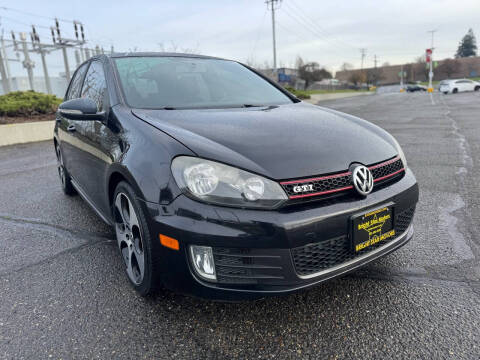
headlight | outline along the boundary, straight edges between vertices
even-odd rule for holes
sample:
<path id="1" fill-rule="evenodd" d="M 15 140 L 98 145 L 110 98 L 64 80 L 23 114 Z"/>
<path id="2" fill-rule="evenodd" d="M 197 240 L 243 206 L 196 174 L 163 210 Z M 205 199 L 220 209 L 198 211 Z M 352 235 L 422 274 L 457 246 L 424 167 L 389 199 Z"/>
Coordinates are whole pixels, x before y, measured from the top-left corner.
<path id="1" fill-rule="evenodd" d="M 280 205 L 284 201 L 288 199 L 285 193 L 279 184 L 273 181 L 257 175 L 223 164 L 195 157 L 183 156 L 179 156 L 173 160 L 171 166 L 173 175 L 179 187 L 186 193 L 196 198 L 206 202 L 229 206 L 256 208 L 274 208 Z"/>
<path id="2" fill-rule="evenodd" d="M 396 139 L 392 136 L 391 136 L 394 142 L 399 155 L 403 163 L 405 169 L 407 169 L 407 161 L 404 153 L 401 147 Z"/>

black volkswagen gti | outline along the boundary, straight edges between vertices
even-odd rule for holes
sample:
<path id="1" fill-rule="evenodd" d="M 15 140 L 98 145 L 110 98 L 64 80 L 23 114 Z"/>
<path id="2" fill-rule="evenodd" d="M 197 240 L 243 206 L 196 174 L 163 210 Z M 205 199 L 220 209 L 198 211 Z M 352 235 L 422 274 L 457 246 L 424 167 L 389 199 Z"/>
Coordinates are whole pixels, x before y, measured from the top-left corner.
<path id="1" fill-rule="evenodd" d="M 64 192 L 68 195 L 78 192 L 105 222 L 115 227 L 119 250 L 129 280 L 140 294 L 146 295 L 163 286 L 176 291 L 216 299 L 233 300 L 285 293 L 308 287 L 355 269 L 399 248 L 413 237 L 412 220 L 418 198 L 418 186 L 398 143 L 391 135 L 371 123 L 349 115 L 304 103 L 254 70 L 236 62 L 211 57 L 177 54 L 127 53 L 91 58 L 77 69 L 57 113 L 54 140 L 59 173 Z"/>

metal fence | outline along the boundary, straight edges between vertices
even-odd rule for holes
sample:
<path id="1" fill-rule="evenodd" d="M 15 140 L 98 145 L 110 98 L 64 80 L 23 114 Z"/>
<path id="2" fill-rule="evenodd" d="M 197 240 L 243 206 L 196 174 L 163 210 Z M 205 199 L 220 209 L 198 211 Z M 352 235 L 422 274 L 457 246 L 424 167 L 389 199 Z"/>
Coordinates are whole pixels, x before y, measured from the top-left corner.
<path id="1" fill-rule="evenodd" d="M 76 68 L 84 61 L 97 54 L 113 52 L 113 48 L 106 50 L 99 46 L 89 47 L 83 36 L 83 26 L 82 32 L 72 39 L 64 38 L 52 27 L 52 39 L 50 43 L 41 41 L 33 28 L 31 34 L 23 33 L 13 33 L 9 39 L 3 36 L 0 39 L 0 68 L 1 82 L 0 93 L 5 94 L 12 91 L 20 91 L 31 90 L 55 95 L 59 97 L 63 97 L 71 77 Z"/>

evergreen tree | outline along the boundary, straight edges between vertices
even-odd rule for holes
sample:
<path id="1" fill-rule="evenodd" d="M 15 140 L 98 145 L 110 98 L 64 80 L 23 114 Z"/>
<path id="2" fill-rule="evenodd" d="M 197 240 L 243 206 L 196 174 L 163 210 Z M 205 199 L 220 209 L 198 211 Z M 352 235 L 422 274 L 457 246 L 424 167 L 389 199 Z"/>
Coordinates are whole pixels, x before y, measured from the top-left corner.
<path id="1" fill-rule="evenodd" d="M 477 55 L 477 50 L 476 39 L 472 29 L 470 28 L 467 33 L 462 39 L 457 50 L 455 57 L 458 58 L 464 57 L 475 56 Z"/>

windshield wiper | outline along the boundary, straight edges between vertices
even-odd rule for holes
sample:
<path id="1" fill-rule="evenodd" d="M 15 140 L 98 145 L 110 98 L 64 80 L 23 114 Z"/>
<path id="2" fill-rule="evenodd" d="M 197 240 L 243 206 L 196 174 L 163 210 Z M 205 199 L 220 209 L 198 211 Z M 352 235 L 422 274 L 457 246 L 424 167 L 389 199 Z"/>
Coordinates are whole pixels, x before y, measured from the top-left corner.
<path id="1" fill-rule="evenodd" d="M 243 104 L 244 109 L 245 108 L 256 107 L 265 107 L 268 105 L 256 104 Z"/>
<path id="2" fill-rule="evenodd" d="M 176 110 L 176 108 L 174 107 L 169 106 L 165 106 L 159 109 L 164 110 Z"/>

